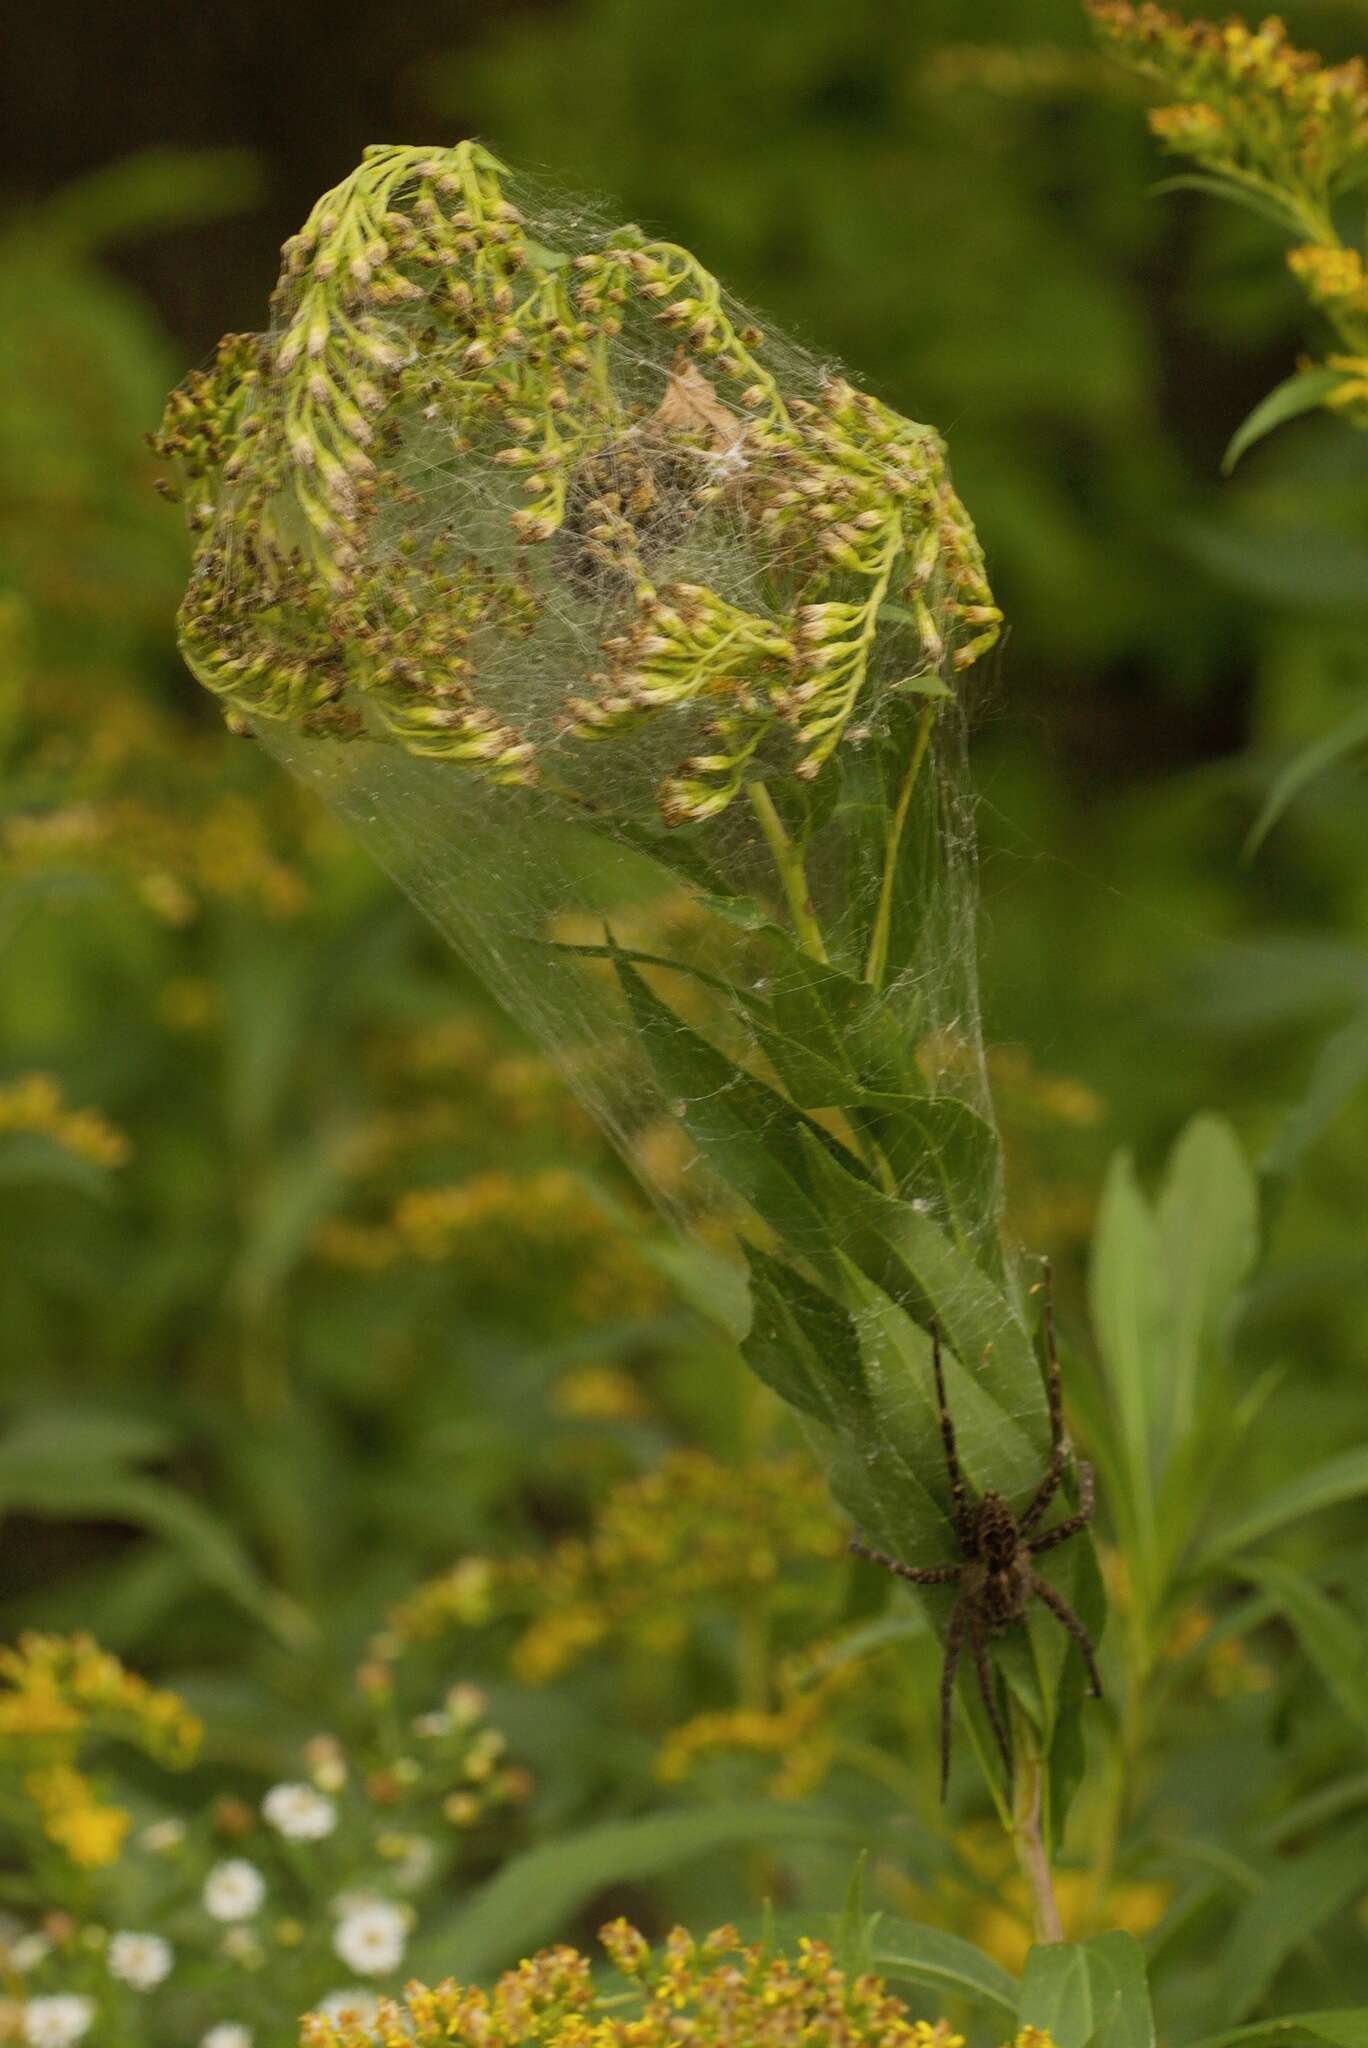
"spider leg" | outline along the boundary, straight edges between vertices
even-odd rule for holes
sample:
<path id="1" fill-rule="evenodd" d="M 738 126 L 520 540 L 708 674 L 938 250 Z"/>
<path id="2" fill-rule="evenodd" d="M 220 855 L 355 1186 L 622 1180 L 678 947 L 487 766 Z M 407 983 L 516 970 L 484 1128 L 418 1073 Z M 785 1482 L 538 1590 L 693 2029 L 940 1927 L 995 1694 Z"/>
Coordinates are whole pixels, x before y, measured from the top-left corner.
<path id="1" fill-rule="evenodd" d="M 947 1633 L 940 1691 L 941 1737 L 940 1780 L 940 1798 L 943 1805 L 947 1797 L 951 1746 L 954 1683 L 969 1612 L 968 1603 L 961 1598 L 952 1611 Z"/>
<path id="2" fill-rule="evenodd" d="M 866 1543 L 862 1537 L 858 1535 L 850 1539 L 849 1548 L 852 1553 L 877 1564 L 894 1574 L 914 1584 L 923 1585 L 949 1584 L 958 1580 L 964 1567 L 960 1564 L 918 1568 L 908 1566 L 888 1554 Z"/>
<path id="3" fill-rule="evenodd" d="M 1077 1512 L 1062 1523 L 1029 1540 L 1026 1547 L 1033 1555 L 1054 1547 L 1080 1531 L 1091 1521 L 1094 1510 L 1094 1477 L 1092 1467 L 1081 1459 L 1078 1464 L 1080 1504 Z"/>
<path id="4" fill-rule="evenodd" d="M 1046 1473 L 1035 1495 L 1019 1519 L 1018 1532 L 1021 1537 L 1027 1536 L 1041 1518 L 1058 1488 L 1063 1475 L 1066 1459 L 1063 1417 L 1061 1378 L 1057 1347 L 1053 1301 L 1052 1268 L 1049 1260 L 1043 1260 L 1043 1275 L 1045 1356 L 1051 1437 L 1051 1457 Z"/>
<path id="5" fill-rule="evenodd" d="M 1030 1590 L 1041 1599 L 1079 1646 L 1089 1673 L 1093 1697 L 1102 1698 L 1103 1690 L 1092 1640 L 1085 1626 L 1062 1596 L 1039 1574 L 1033 1571 L 1029 1575 Z"/>
<path id="6" fill-rule="evenodd" d="M 988 1656 L 986 1643 L 976 1616 L 971 1613 L 969 1625 L 970 1637 L 980 1689 L 989 1719 L 1003 1758 L 1007 1780 L 1009 1787 L 1013 1777 L 1012 1755 L 1007 1730 L 1002 1718 L 993 1683 L 991 1662 Z"/>
<path id="7" fill-rule="evenodd" d="M 958 1460 L 955 1432 L 946 1394 L 944 1377 L 939 1322 L 933 1319 L 931 1323 L 932 1359 L 938 1410 L 946 1464 L 950 1482 L 956 1531 L 963 1548 L 969 1553 L 971 1521 L 964 1482 Z"/>

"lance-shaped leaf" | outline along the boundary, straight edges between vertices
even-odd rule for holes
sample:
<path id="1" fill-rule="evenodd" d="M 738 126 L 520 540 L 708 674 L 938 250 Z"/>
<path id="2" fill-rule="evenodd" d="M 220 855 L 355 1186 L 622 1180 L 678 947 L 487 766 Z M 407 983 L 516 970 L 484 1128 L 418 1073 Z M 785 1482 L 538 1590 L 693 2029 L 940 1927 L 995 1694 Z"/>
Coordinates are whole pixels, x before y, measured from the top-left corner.
<path id="1" fill-rule="evenodd" d="M 819 1145 L 822 1135 L 777 1092 L 735 1064 L 671 1011 L 624 958 L 616 957 L 618 977 L 661 1091 L 704 1156 L 727 1186 L 753 1208 L 797 1254 L 811 1253 L 827 1236 L 822 1215 L 809 1190 L 805 1136 Z"/>

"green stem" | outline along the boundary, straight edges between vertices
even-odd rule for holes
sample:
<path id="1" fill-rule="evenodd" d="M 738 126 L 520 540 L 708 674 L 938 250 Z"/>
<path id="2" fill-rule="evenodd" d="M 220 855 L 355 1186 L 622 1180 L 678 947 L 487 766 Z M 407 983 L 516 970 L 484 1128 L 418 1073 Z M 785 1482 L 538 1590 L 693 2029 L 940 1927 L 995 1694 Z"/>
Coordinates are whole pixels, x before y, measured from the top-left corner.
<path id="1" fill-rule="evenodd" d="M 1042 1828 L 1047 1765 L 1041 1753 L 1037 1730 L 1012 1702 L 1014 1773 L 1012 1812 L 1012 1836 L 1018 1862 L 1030 1893 L 1035 1940 L 1042 1943 L 1056 1943 L 1064 1940 Z"/>
<path id="2" fill-rule="evenodd" d="M 1152 1710 L 1155 1666 L 1148 1627 L 1134 1615 L 1124 1641 L 1125 1676 L 1123 1702 L 1110 1762 L 1110 1781 L 1107 1787 L 1093 1869 L 1092 1894 L 1095 1912 L 1103 1915 L 1115 1875 L 1127 1820 L 1142 1774 L 1148 1737 L 1147 1711 Z"/>
<path id="3" fill-rule="evenodd" d="M 749 785 L 749 798 L 776 866 L 793 921 L 796 936 L 804 951 L 824 966 L 830 964 L 821 929 L 814 910 L 801 851 L 786 831 L 765 784 L 758 781 Z"/>
<path id="4" fill-rule="evenodd" d="M 882 989 L 886 973 L 898 856 L 912 797 L 928 747 L 938 707 L 935 699 L 929 699 L 921 714 L 912 752 L 899 794 L 885 856 L 878 907 L 864 977 L 865 981 L 877 991 Z"/>

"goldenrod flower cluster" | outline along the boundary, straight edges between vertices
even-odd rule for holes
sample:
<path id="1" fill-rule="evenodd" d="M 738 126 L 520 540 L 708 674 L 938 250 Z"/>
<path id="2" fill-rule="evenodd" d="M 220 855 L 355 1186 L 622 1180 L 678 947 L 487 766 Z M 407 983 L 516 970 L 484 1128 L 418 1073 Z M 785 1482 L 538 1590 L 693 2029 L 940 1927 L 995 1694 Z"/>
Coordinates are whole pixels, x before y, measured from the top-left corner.
<path id="1" fill-rule="evenodd" d="M 842 1553 L 843 1535 L 822 1482 L 804 1462 L 787 1457 L 729 1467 L 698 1451 L 680 1451 L 647 1476 L 622 1484 L 608 1494 L 587 1537 L 562 1540 L 547 1557 L 510 1560 L 466 1559 L 410 1596 L 391 1616 L 391 1630 L 400 1641 L 418 1641 L 453 1629 L 479 1627 L 504 1616 L 522 1616 L 528 1623 L 513 1652 L 514 1670 L 527 1682 L 546 1683 L 599 1647 L 637 1645 L 664 1654 L 681 1646 L 700 1608 L 710 1603 L 734 1606 L 774 1587 L 782 1576 L 805 1562 L 830 1561 Z"/>
<path id="2" fill-rule="evenodd" d="M 1256 30 L 1235 19 L 1222 24 L 1183 20 L 1147 0 L 1087 0 L 1100 31 L 1132 65 L 1176 98 L 1151 112 L 1151 128 L 1171 150 L 1194 160 L 1201 172 L 1282 222 L 1297 240 L 1288 258 L 1291 271 L 1335 330 L 1343 352 L 1328 356 L 1325 367 L 1338 373 L 1324 404 L 1368 425 L 1368 285 L 1359 253 L 1340 241 L 1332 202 L 1368 172 L 1368 67 L 1358 59 L 1333 67 L 1290 43 L 1281 20 L 1270 15 Z"/>
<path id="3" fill-rule="evenodd" d="M 589 1959 L 568 1946 L 544 1950 L 504 1975 L 490 1992 L 449 1982 L 431 1989 L 411 1984 L 402 2002 L 384 2001 L 373 2023 L 346 2025 L 312 2014 L 301 2026 L 303 2048 L 396 2048 L 411 2041 L 424 2048 L 450 2043 L 476 2048 L 676 2048 L 681 2039 L 717 2044 L 717 2048 L 791 2048 L 799 2042 L 821 2043 L 821 2048 L 964 2048 L 947 2026 L 908 2020 L 905 2006 L 873 1974 L 852 1975 L 838 1966 L 827 1943 L 802 1939 L 794 1956 L 742 1943 L 735 1929 L 725 1925 L 699 1941 L 678 1927 L 655 1949 L 623 1919 L 603 1927 L 599 1937 L 613 1967 L 632 1984 L 634 1999 L 597 1992 Z M 1034 2035 L 1032 2043 L 1048 2048 L 1048 2036 Z"/>
<path id="4" fill-rule="evenodd" d="M 87 1636 L 61 1637 L 27 1633 L 16 1647 L 0 1647 L 0 1770 L 12 1770 L 47 1839 L 61 1847 L 74 1865 L 93 1870 L 116 1860 L 130 1824 L 127 1813 L 103 1799 L 76 1763 L 85 1744 L 100 1737 L 130 1743 L 163 1764 L 179 1768 L 194 1760 L 201 1737 L 200 1724 L 175 1694 L 151 1687 Z"/>
<path id="5" fill-rule="evenodd" d="M 178 1700 L 147 1686 L 87 1639 L 33 1636 L 0 1654 L 0 1803 L 10 1830 L 3 1851 L 21 1874 L 14 1895 L 34 1908 L 29 1919 L 0 1914 L 0 1981 L 15 2003 L 0 2002 L 0 2039 L 9 2040 L 3 2014 L 13 2012 L 24 2042 L 104 2041 L 127 2033 L 124 1988 L 144 1997 L 137 2039 L 202 2040 L 235 2048 L 245 2039 L 276 2040 L 308 2006 L 349 2013 L 374 2008 L 379 1988 L 400 1984 L 408 1941 L 421 1922 L 424 1898 L 443 1898 L 472 1830 L 525 1800 L 531 1783 L 488 1718 L 486 1697 L 472 1684 L 455 1684 L 417 1714 L 406 1711 L 388 1668 L 371 1664 L 357 1674 L 369 1721 L 347 1740 L 323 1733 L 308 1741 L 293 1772 L 249 1798 L 223 1793 L 203 1815 L 166 1813 L 135 1829 L 129 1811 L 99 1799 L 77 1766 L 81 1741 L 114 1735 L 134 1740 L 162 1763 L 188 1762 L 199 1730 Z M 79 2013 L 82 2025 L 59 2035 L 58 2019 Z"/>
<path id="6" fill-rule="evenodd" d="M 1205 166 L 1266 195 L 1294 217 L 1322 223 L 1329 200 L 1368 165 L 1368 71 L 1358 59 L 1332 69 L 1290 43 L 1282 23 L 1271 15 L 1256 30 L 1236 19 L 1222 24 L 1184 20 L 1147 0 L 1088 0 L 1093 19 L 1120 54 L 1174 95 L 1174 103 L 1157 109 L 1151 118 L 1156 132 L 1176 150 L 1199 157 Z"/>
<path id="7" fill-rule="evenodd" d="M 1288 258 L 1289 266 L 1315 304 L 1346 318 L 1368 320 L 1368 277 L 1362 257 L 1354 249 L 1310 244 L 1292 250 Z"/>
<path id="8" fill-rule="evenodd" d="M 193 1761 L 203 1733 L 199 1722 L 175 1694 L 151 1686 L 85 1634 L 65 1637 L 26 1632 L 17 1646 L 0 1647 L 0 1753 L 11 1754 L 11 1744 L 53 1742 L 59 1753 L 85 1735 L 99 1735 L 130 1742 L 160 1762 L 177 1767 Z"/>
<path id="9" fill-rule="evenodd" d="M 464 1012 L 384 1038 L 375 1045 L 372 1061 L 379 1081 L 409 1089 L 441 1084 L 458 1088 L 465 1117 L 459 1134 L 472 1139 L 486 1136 L 492 1125 L 503 1132 L 536 1128 L 553 1135 L 560 1149 L 570 1142 L 583 1143 L 592 1127 L 549 1062 L 537 1053 L 515 1050 L 483 1018 Z M 425 1094 L 419 1108 L 425 1113 L 432 1105 Z"/>
<path id="10" fill-rule="evenodd" d="M 116 1168 L 126 1164 L 132 1152 L 129 1138 L 100 1112 L 91 1108 L 73 1109 L 67 1104 L 59 1081 L 54 1076 L 34 1071 L 0 1087 L 0 1141 L 13 1134 L 42 1136 L 77 1158 L 103 1168 Z"/>
<path id="11" fill-rule="evenodd" d="M 100 716 L 92 721 L 88 696 L 51 669 L 29 672 L 20 667 L 11 704 L 10 803 L 0 823 L 0 881 L 75 871 L 114 881 L 169 927 L 189 926 L 208 903 L 246 906 L 282 922 L 299 914 L 311 900 L 302 865 L 304 829 L 320 839 L 319 825 L 285 785 L 274 785 L 262 796 L 251 796 L 233 784 L 240 762 L 229 763 L 219 737 L 186 730 L 184 721 L 153 703 L 139 677 L 118 669 L 101 678 Z"/>
<path id="12" fill-rule="evenodd" d="M 321 1255 L 333 1263 L 375 1272 L 406 1258 L 436 1265 L 457 1261 L 487 1286 L 500 1275 L 521 1283 L 530 1257 L 564 1265 L 564 1296 L 582 1317 L 648 1315 L 660 1307 L 664 1283 L 640 1257 L 629 1236 L 597 1200 L 582 1177 L 562 1167 L 547 1167 L 520 1174 L 493 1168 L 455 1184 L 413 1188 L 397 1196 L 384 1220 L 374 1223 L 337 1218 L 322 1227 L 317 1242 Z"/>
<path id="13" fill-rule="evenodd" d="M 817 775 L 862 707 L 872 711 L 891 607 L 912 629 L 886 663 L 882 688 L 905 689 L 969 666 L 995 641 L 1000 625 L 971 523 L 949 483 L 939 436 L 809 365 L 791 389 L 759 329 L 731 309 L 718 283 L 688 251 L 629 229 L 564 239 L 558 222 L 529 222 L 507 196 L 508 172 L 486 149 L 468 142 L 446 150 L 376 146 L 285 245 L 272 334 L 226 337 L 213 368 L 173 394 L 156 448 L 175 470 L 200 547 L 180 623 L 186 660 L 241 729 L 257 718 L 288 721 L 305 734 L 386 738 L 508 785 L 575 775 L 565 738 L 604 739 L 691 705 L 703 746 L 658 785 L 667 822 L 695 822 L 728 806 L 759 753 L 805 778 Z M 520 642 L 533 643 L 530 662 L 584 680 L 550 719 L 517 681 Z M 677 565 L 746 559 L 764 610 Z"/>
<path id="14" fill-rule="evenodd" d="M 817 1656 L 811 1652 L 784 1660 L 778 1673 L 778 1704 L 771 1709 L 744 1706 L 699 1714 L 672 1731 L 662 1746 L 656 1762 L 657 1775 L 666 1783 L 678 1783 L 691 1776 L 700 1760 L 713 1754 L 742 1753 L 776 1758 L 776 1768 L 766 1789 L 777 1799 L 801 1799 L 811 1794 L 826 1778 L 837 1755 L 838 1741 L 833 1714 L 837 1699 L 863 1681 L 862 1668 L 853 1660 L 823 1673 L 816 1668 Z"/>
<path id="15" fill-rule="evenodd" d="M 184 784 L 196 765 L 188 754 L 177 772 L 181 787 L 176 797 L 158 804 L 142 796 L 102 791 L 55 808 L 19 810 L 0 825 L 0 871 L 18 877 L 77 865 L 123 881 L 161 922 L 177 928 L 192 923 L 205 899 L 252 907 L 271 919 L 288 920 L 307 906 L 308 889 L 299 871 L 277 852 L 264 808 L 235 793 L 203 789 L 189 802 Z"/>

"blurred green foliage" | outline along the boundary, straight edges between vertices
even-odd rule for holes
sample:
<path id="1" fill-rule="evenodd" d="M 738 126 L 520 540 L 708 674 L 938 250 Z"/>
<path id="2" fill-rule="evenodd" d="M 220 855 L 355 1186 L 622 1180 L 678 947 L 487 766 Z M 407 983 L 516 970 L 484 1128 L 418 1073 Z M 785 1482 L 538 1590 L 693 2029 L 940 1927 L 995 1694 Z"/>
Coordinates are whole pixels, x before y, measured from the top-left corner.
<path id="1" fill-rule="evenodd" d="M 1128 1312 L 1143 1315 L 1152 1176 L 1194 1109 L 1219 1110 L 1254 1163 L 1271 1256 L 1221 1306 L 1219 1393 L 1246 1425 L 1215 1513 L 1249 1570 L 1202 1572 L 1146 1647 L 1163 1672 L 1130 1799 L 1081 1811 L 1060 1879 L 1070 1929 L 1127 1923 L 1146 1936 L 1165 2027 L 1212 2032 L 1250 2013 L 1363 2002 L 1365 1520 L 1361 1485 L 1295 1490 L 1362 1439 L 1368 1351 L 1367 836 L 1360 753 L 1334 754 L 1250 858 L 1244 841 L 1282 767 L 1363 708 L 1368 677 L 1368 443 L 1325 420 L 1297 422 L 1220 479 L 1228 437 L 1312 335 L 1273 230 L 1193 195 L 1158 197 L 1139 93 L 1096 52 L 1071 0 L 688 6 L 681 0 L 564 0 L 424 64 L 418 88 L 433 127 L 460 126 L 674 234 L 782 323 L 830 348 L 893 403 L 944 426 L 1014 630 L 977 707 L 989 1023 L 1020 1236 L 1058 1258 L 1066 1330 L 1087 1355 L 1081 1280 L 1108 1154 L 1131 1146 L 1141 1167 L 1108 1182 L 1104 1243 L 1133 1296 L 1093 1276 L 1102 1367 L 1074 1371 L 1080 1438 L 1104 1446 Z M 707 1276 L 662 1233 L 571 1100 L 392 890 L 271 765 L 224 735 L 172 652 L 185 549 L 141 445 L 181 364 L 155 307 L 125 280 L 123 242 L 252 204 L 270 160 L 168 153 L 115 165 L 7 218 L 0 255 L 0 1385 L 5 1628 L 83 1626 L 190 1698 L 211 1724 L 201 1788 L 280 1774 L 297 1742 L 346 1712 L 348 1676 L 391 1602 L 463 1553 L 545 1555 L 605 1494 L 684 1444 L 736 1461 L 772 1448 L 778 1424 L 687 1305 Z M 840 1726 L 849 1753 L 800 1819 L 767 1801 L 773 1759 L 739 1750 L 685 1785 L 661 1787 L 654 1756 L 669 1729 L 733 1702 L 744 1650 L 726 1616 L 705 1616 L 668 1701 L 635 1692 L 608 1657 L 535 1694 L 509 1676 L 501 1645 L 463 1650 L 536 1782 L 522 1855 L 465 1925 L 472 1969 L 505 1960 L 502 1930 L 552 1896 L 560 1929 L 629 1891 L 647 1918 L 834 1903 L 856 1840 L 880 1852 L 882 1901 L 1021 1960 L 1020 1905 L 970 1802 L 947 1844 L 933 1814 L 935 1667 L 912 1609 L 872 1614 L 880 1589 L 832 1577 L 822 1626 L 879 1647 L 877 1678 Z M 1362 38 L 1362 6 L 1305 0 L 1288 20 L 1334 57 Z M 406 1200 L 463 1190 L 434 1252 Z M 271 264 L 235 282 L 234 325 L 257 321 Z M 702 1809 L 746 1798 L 770 1814 L 728 1831 Z"/>

